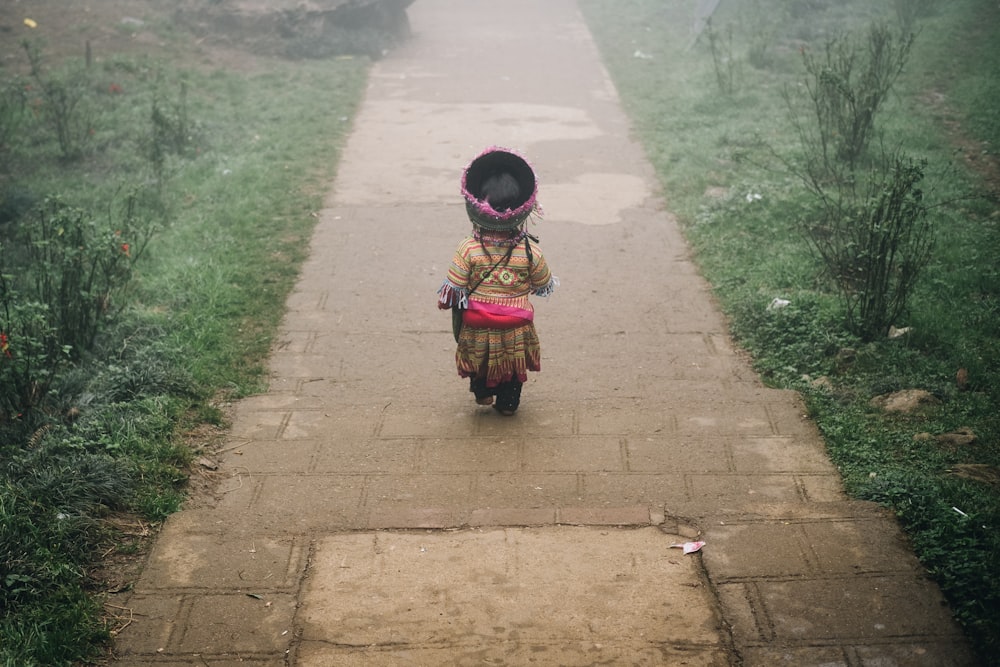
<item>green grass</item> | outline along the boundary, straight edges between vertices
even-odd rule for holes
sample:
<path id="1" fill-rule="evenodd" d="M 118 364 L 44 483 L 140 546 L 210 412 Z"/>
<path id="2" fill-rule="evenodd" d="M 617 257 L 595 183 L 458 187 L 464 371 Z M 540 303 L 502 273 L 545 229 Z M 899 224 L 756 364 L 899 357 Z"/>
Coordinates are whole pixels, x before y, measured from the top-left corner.
<path id="1" fill-rule="evenodd" d="M 658 173 L 671 209 L 678 214 L 702 271 L 713 286 L 729 318 L 733 335 L 752 355 L 759 373 L 771 384 L 801 391 L 851 494 L 891 506 L 911 538 L 918 556 L 941 586 L 957 617 L 987 664 L 1000 650 L 1000 488 L 949 473 L 962 463 L 1000 468 L 1000 420 L 995 407 L 1000 401 L 1000 231 L 996 184 L 987 182 L 975 165 L 1000 150 L 1000 7 L 987 0 L 940 1 L 917 25 L 919 34 L 908 64 L 879 120 L 887 143 L 929 161 L 926 196 L 932 202 L 937 245 L 900 326 L 913 327 L 905 338 L 864 343 L 847 332 L 842 305 L 799 229 L 810 203 L 801 182 L 773 156 L 792 157 L 800 147 L 780 91 L 806 79 L 799 49 L 817 49 L 828 35 L 865 31 L 872 20 L 895 20 L 891 2 L 758 1 L 722 4 L 712 21 L 717 35 L 732 33 L 732 92 L 722 89 L 705 37 L 689 48 L 696 3 L 665 3 L 652 0 L 582 0 L 581 6 L 638 135 Z M 892 418 L 869 406 L 873 397 L 909 387 L 929 390 L 942 405 L 919 415 Z M 957 448 L 944 447 L 919 434 L 942 434 L 965 426 L 974 430 L 976 443 Z M 782 311 L 765 308 L 775 296 L 792 302 Z M 968 372 L 968 386 L 960 390 L 955 379 L 960 367 Z M 813 384 L 820 376 L 828 381 L 825 389 Z M 636 59 L 636 50 L 653 57 Z"/>
<path id="2" fill-rule="evenodd" d="M 115 626 L 104 614 L 100 584 L 89 572 L 107 550 L 131 553 L 136 544 L 114 532 L 112 517 L 123 512 L 156 523 L 178 509 L 184 499 L 189 464 L 196 454 L 182 437 L 186 430 L 204 423 L 222 423 L 217 403 L 261 389 L 265 380 L 264 363 L 315 222 L 367 76 L 367 58 L 263 63 L 254 74 L 188 69 L 146 58 L 113 57 L 87 70 L 85 109 L 91 129 L 77 158 L 64 159 L 52 134 L 34 114 L 22 118 L 16 132 L 0 138 L 0 240 L 10 248 L 20 216 L 54 193 L 100 220 L 113 219 L 125 192 L 139 191 L 143 220 L 155 233 L 136 263 L 125 310 L 105 327 L 79 364 L 62 366 L 48 393 L 27 413 L 0 417 L 0 665 L 75 665 L 100 657 Z M 154 99 L 163 113 L 158 136 L 152 118 Z"/>

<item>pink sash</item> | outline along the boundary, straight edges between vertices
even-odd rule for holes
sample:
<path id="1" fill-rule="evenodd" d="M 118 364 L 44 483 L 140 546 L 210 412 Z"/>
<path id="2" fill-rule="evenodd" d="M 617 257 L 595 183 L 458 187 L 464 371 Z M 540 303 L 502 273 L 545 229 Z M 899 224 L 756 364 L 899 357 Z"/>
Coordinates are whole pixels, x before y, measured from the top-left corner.
<path id="1" fill-rule="evenodd" d="M 489 303 L 485 303 L 470 299 L 468 309 L 463 311 L 463 323 L 474 328 L 510 329 L 530 324 L 533 320 L 533 311 L 520 308 Z"/>

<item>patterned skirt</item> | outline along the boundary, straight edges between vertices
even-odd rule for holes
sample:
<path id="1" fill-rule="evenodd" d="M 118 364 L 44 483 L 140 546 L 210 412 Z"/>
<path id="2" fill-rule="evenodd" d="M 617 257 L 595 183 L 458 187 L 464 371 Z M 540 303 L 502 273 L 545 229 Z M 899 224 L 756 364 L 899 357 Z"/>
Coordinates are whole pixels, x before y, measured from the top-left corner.
<path id="1" fill-rule="evenodd" d="M 522 382 L 527 381 L 527 371 L 540 371 L 540 344 L 533 323 L 523 326 L 505 330 L 493 329 L 485 329 L 463 326 L 460 332 L 456 354 L 457 369 L 460 377 L 486 377 L 486 387 L 493 387 L 516 378 Z"/>

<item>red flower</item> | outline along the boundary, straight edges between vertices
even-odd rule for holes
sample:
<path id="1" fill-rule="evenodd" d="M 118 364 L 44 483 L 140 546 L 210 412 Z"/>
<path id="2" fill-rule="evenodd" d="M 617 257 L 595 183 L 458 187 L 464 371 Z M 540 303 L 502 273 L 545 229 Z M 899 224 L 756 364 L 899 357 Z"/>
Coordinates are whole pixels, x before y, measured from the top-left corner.
<path id="1" fill-rule="evenodd" d="M 0 352 L 1 352 L 8 357 L 12 357 L 12 354 L 9 348 L 9 340 L 8 336 L 4 333 L 0 332 Z"/>
<path id="2" fill-rule="evenodd" d="M 109 93 L 114 94 L 121 94 L 123 91 L 122 87 L 116 83 L 110 84 L 108 89 Z"/>
<path id="3" fill-rule="evenodd" d="M 121 245 L 121 249 L 125 256 L 127 257 L 131 257 L 130 252 L 130 246 L 128 243 L 124 243 L 122 244 Z"/>

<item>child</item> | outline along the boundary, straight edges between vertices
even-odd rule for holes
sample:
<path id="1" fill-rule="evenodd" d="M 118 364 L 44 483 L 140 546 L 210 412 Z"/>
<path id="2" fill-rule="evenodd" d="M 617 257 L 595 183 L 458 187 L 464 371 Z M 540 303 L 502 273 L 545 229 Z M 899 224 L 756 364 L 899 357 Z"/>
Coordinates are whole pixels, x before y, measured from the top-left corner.
<path id="1" fill-rule="evenodd" d="M 458 375 L 470 379 L 470 389 L 479 405 L 491 405 L 503 415 L 510 416 L 518 410 L 522 385 L 527 380 L 527 371 L 540 371 L 540 346 L 533 322 L 533 309 L 528 295 L 548 296 L 558 284 L 558 280 L 552 276 L 535 238 L 526 232 L 525 223 L 536 208 L 537 184 L 533 170 L 522 157 L 506 149 L 494 147 L 488 149 L 472 161 L 463 174 L 462 190 L 473 231 L 459 246 L 453 258 L 446 279 L 438 292 L 438 308 L 461 308 L 461 327 L 456 329 Z"/>

